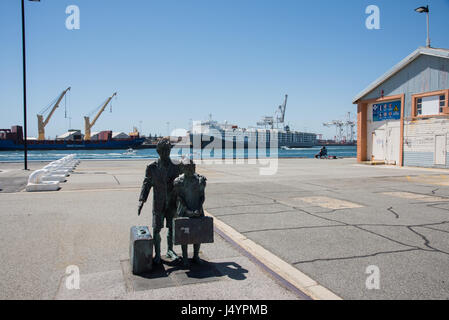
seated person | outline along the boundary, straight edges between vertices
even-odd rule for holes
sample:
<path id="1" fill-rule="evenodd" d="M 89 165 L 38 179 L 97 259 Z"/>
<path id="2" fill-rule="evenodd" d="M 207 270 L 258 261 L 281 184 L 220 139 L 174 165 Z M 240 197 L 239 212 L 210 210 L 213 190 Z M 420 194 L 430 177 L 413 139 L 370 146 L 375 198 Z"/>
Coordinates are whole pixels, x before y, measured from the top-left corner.
<path id="1" fill-rule="evenodd" d="M 327 150 L 325 146 L 323 146 L 321 150 L 322 156 L 322 157 L 326 157 L 327 155 Z"/>
<path id="2" fill-rule="evenodd" d="M 176 192 L 177 200 L 177 217 L 187 217 L 192 218 L 204 216 L 203 204 L 205 200 L 205 196 L 206 178 L 203 176 L 195 173 L 195 163 L 191 160 L 185 160 L 179 165 L 182 173 L 179 177 L 174 180 L 174 191 Z M 194 250 L 193 261 L 200 264 L 201 262 L 200 258 L 199 258 L 200 244 L 194 244 L 193 246 Z M 188 256 L 187 245 L 182 245 L 183 266 L 188 266 Z"/>
<path id="3" fill-rule="evenodd" d="M 325 146 L 324 146 L 321 148 L 319 153 L 315 155 L 315 158 L 319 158 L 326 157 L 327 155 L 327 148 L 326 150 Z"/>

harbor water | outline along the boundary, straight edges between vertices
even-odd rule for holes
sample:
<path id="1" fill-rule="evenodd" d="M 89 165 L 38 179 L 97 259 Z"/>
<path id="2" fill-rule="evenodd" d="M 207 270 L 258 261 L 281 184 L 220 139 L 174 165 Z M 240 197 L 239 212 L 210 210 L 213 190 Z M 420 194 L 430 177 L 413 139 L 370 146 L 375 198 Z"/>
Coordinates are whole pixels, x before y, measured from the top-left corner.
<path id="1" fill-rule="evenodd" d="M 155 149 L 138 149 L 131 152 L 127 150 L 71 150 L 63 151 L 57 150 L 35 151 L 28 151 L 28 161 L 53 161 L 61 158 L 69 154 L 75 154 L 78 159 L 85 160 L 95 160 L 134 159 L 154 159 L 159 158 Z M 313 158 L 319 151 L 321 147 L 317 146 L 309 148 L 279 149 L 277 155 L 280 158 Z M 329 156 L 336 156 L 339 158 L 351 158 L 356 157 L 357 151 L 357 146 L 327 146 Z M 0 162 L 18 162 L 23 161 L 24 155 L 23 151 L 0 151 Z M 233 154 L 227 156 L 231 157 L 242 158 L 252 157 L 251 150 L 249 154 L 246 150 L 238 150 Z M 209 151 L 203 150 L 202 159 L 213 158 L 214 154 Z M 173 149 L 172 158 L 180 157 L 180 153 Z M 198 158 L 198 154 L 194 152 L 194 158 Z"/>

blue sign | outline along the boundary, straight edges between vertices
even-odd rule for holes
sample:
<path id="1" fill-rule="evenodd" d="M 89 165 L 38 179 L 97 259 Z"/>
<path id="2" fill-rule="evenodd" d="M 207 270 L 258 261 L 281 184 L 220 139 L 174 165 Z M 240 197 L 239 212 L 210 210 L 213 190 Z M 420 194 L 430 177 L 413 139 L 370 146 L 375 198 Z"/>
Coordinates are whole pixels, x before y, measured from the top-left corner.
<path id="1" fill-rule="evenodd" d="M 400 101 L 395 101 L 377 104 L 372 105 L 372 109 L 373 121 L 395 120 L 399 120 L 401 116 L 401 101 L 399 100 Z"/>

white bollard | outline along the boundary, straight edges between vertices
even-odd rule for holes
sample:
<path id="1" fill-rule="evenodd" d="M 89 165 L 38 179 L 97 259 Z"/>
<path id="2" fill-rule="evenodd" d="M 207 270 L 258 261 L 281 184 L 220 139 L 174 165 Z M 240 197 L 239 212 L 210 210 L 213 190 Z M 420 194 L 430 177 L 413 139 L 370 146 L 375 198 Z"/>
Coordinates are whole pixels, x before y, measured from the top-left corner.
<path id="1" fill-rule="evenodd" d="M 59 184 L 61 182 L 65 182 L 67 177 L 75 168 L 80 162 L 79 160 L 75 159 L 75 154 L 70 154 L 58 160 L 52 162 L 47 165 L 42 169 L 34 171 L 29 177 L 28 181 L 28 185 L 26 187 L 26 191 L 30 192 L 37 191 L 55 191 L 60 189 Z"/>
<path id="2" fill-rule="evenodd" d="M 59 190 L 59 182 L 57 181 L 43 181 L 45 180 L 43 178 L 47 175 L 48 171 L 44 169 L 40 169 L 35 171 L 29 176 L 28 183 L 26 187 L 26 191 L 28 192 L 45 191 L 54 191 Z"/>

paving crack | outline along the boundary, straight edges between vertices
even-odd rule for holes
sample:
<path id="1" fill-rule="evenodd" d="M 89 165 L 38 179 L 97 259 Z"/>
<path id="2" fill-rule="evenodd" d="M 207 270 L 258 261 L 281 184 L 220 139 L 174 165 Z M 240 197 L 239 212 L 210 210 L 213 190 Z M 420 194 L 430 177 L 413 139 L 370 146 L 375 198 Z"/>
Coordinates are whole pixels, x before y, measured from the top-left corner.
<path id="1" fill-rule="evenodd" d="M 256 230 L 252 230 L 240 232 L 243 234 L 254 233 L 260 232 L 275 231 L 297 230 L 304 229 L 314 229 L 318 228 L 335 227 L 347 227 L 344 225 L 325 225 L 321 226 L 311 226 L 297 227 L 277 228 L 262 229 Z"/>
<path id="2" fill-rule="evenodd" d="M 448 255 L 449 255 L 449 253 L 431 246 L 430 244 L 430 240 L 424 235 L 413 229 L 413 226 L 409 226 L 408 229 L 420 237 L 424 240 L 424 245 L 433 251 L 434 251 Z"/>
<path id="3" fill-rule="evenodd" d="M 289 210 L 282 210 L 284 211 L 266 212 L 248 213 L 243 212 L 224 214 L 214 214 L 215 216 L 220 217 L 232 216 L 241 215 L 256 215 L 275 214 L 292 212 L 293 213 L 297 211 Z"/>
<path id="4" fill-rule="evenodd" d="M 390 254 L 408 252 L 412 251 L 421 250 L 418 248 L 413 248 L 409 249 L 391 251 L 385 251 L 377 252 L 372 254 L 356 256 L 341 257 L 333 258 L 322 258 L 309 260 L 305 260 L 291 263 L 294 265 L 307 263 L 311 263 L 321 261 L 328 261 L 345 260 L 356 259 L 373 257 L 378 255 L 385 254 Z"/>
<path id="5" fill-rule="evenodd" d="M 114 175 L 112 175 L 114 179 L 115 179 L 118 184 L 119 186 L 120 184 L 120 183 L 116 176 Z"/>
<path id="6" fill-rule="evenodd" d="M 396 217 L 396 219 L 399 219 L 399 215 L 393 210 L 393 207 L 391 207 L 387 209 L 389 212 L 393 213 Z"/>

